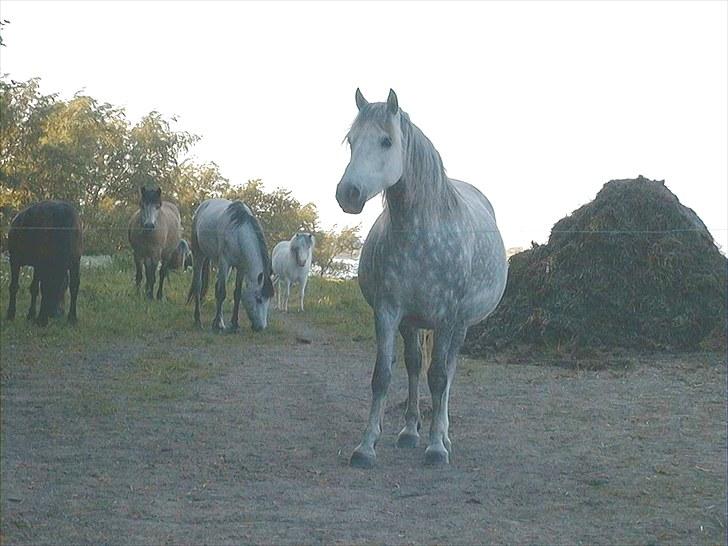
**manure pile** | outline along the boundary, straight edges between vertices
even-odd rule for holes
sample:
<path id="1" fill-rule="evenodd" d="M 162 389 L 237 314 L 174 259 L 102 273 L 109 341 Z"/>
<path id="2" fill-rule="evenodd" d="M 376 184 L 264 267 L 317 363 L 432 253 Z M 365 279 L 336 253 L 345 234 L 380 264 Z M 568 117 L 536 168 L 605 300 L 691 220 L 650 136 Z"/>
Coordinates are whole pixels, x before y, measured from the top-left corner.
<path id="1" fill-rule="evenodd" d="M 554 225 L 547 244 L 539 245 L 511 257 L 506 291 L 498 308 L 487 320 L 470 328 L 463 352 L 474 354 L 514 344 L 538 345 L 548 347 L 624 347 L 644 349 L 692 349 L 704 343 L 725 347 L 727 260 L 719 251 L 706 227 L 694 211 L 684 206 L 663 182 L 640 178 L 609 181 L 594 199 Z"/>

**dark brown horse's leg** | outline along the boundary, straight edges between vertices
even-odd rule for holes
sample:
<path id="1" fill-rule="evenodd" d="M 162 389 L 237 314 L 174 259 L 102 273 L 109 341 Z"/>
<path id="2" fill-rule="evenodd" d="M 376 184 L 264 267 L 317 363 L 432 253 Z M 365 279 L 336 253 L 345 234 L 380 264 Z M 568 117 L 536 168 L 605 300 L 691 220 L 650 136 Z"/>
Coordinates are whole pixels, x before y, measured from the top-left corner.
<path id="1" fill-rule="evenodd" d="M 35 266 L 33 272 L 33 277 L 31 283 L 30 290 L 31 300 L 29 308 L 27 315 L 27 319 L 33 321 L 36 317 L 36 303 L 39 290 L 39 276 L 37 272 Z"/>
<path id="2" fill-rule="evenodd" d="M 157 261 L 151 258 L 146 258 L 144 266 L 145 266 L 146 282 L 146 297 L 151 300 L 154 295 L 154 286 L 156 281 L 156 277 Z"/>
<path id="3" fill-rule="evenodd" d="M 135 280 L 136 290 L 137 296 L 139 293 L 143 275 L 142 272 L 142 260 L 135 255 L 134 259 L 136 271 Z"/>
<path id="4" fill-rule="evenodd" d="M 48 266 L 47 265 L 38 268 L 40 280 L 40 295 L 41 293 L 40 309 L 36 321 L 39 326 L 46 326 L 54 308 L 56 303 L 55 298 L 54 276 L 55 272 Z"/>
<path id="5" fill-rule="evenodd" d="M 15 318 L 16 310 L 16 299 L 19 286 L 19 275 L 20 265 L 11 259 L 11 280 L 9 288 L 9 303 L 6 316 L 7 320 L 12 320 Z"/>
<path id="6" fill-rule="evenodd" d="M 70 290 L 70 307 L 68 317 L 68 321 L 74 325 L 77 321 L 77 312 L 76 307 L 77 303 L 77 299 L 80 283 L 80 259 L 78 260 L 74 260 L 69 270 L 70 284 L 69 286 Z"/>
<path id="7" fill-rule="evenodd" d="M 243 275 L 240 269 L 236 267 L 236 277 L 234 293 L 234 302 L 229 331 L 234 332 L 239 330 L 239 306 L 240 304 Z"/>
<path id="8" fill-rule="evenodd" d="M 160 270 L 159 280 L 159 284 L 157 294 L 157 300 L 162 300 L 163 292 L 163 285 L 167 271 L 167 263 L 163 261 Z"/>

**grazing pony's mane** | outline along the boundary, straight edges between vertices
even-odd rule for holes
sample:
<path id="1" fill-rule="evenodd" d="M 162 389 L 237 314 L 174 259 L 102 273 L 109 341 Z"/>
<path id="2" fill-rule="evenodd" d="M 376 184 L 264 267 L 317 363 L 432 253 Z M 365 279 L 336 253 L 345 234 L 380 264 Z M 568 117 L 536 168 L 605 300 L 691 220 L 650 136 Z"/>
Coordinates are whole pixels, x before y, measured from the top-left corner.
<path id="1" fill-rule="evenodd" d="M 400 109 L 400 127 L 404 156 L 403 174 L 400 180 L 384 192 L 385 207 L 395 207 L 407 210 L 415 210 L 428 216 L 447 214 L 455 208 L 457 203 L 456 192 L 448 178 L 440 155 L 432 143 L 410 119 L 408 114 Z M 393 116 L 388 112 L 386 103 L 368 103 L 362 107 L 345 138 L 349 143 L 352 136 L 366 125 L 373 124 L 391 135 L 396 129 L 393 123 Z"/>
<path id="2" fill-rule="evenodd" d="M 236 226 L 242 226 L 249 223 L 256 238 L 258 248 L 266 274 L 266 278 L 269 278 L 271 270 L 270 258 L 267 249 L 267 245 L 261 224 L 257 218 L 251 214 L 250 209 L 240 200 L 231 202 L 226 211 L 231 223 Z"/>

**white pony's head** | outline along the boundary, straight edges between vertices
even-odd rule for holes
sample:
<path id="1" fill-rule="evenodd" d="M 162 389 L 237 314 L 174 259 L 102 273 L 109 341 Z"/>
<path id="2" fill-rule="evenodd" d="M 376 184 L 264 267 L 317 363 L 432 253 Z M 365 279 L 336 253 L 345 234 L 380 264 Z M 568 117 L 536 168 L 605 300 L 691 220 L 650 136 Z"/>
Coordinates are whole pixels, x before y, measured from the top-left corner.
<path id="1" fill-rule="evenodd" d="M 343 211 L 352 214 L 359 214 L 368 200 L 397 183 L 402 176 L 405 164 L 403 138 L 401 127 L 401 115 L 396 94 L 391 88 L 386 103 L 369 103 L 357 88 L 355 98 L 359 112 L 346 138 L 349 143 L 351 151 L 350 161 L 337 187 L 336 198 Z"/>
<path id="2" fill-rule="evenodd" d="M 315 237 L 309 233 L 297 233 L 291 238 L 289 248 L 295 262 L 299 267 L 304 267 L 308 259 L 311 254 L 315 244 Z"/>

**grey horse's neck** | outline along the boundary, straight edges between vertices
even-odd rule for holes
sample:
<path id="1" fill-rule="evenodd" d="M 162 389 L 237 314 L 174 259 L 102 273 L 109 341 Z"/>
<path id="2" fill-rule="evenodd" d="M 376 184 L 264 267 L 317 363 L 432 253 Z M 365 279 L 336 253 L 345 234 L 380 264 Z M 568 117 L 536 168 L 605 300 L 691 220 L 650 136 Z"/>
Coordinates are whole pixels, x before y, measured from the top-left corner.
<path id="1" fill-rule="evenodd" d="M 437 218 L 446 218 L 455 206 L 456 201 L 455 190 L 446 175 L 444 166 L 439 154 L 431 142 L 416 125 L 411 122 L 407 114 L 401 112 L 401 126 L 405 159 L 402 178 L 385 192 L 385 205 L 394 224 L 407 224 L 429 222 Z"/>

